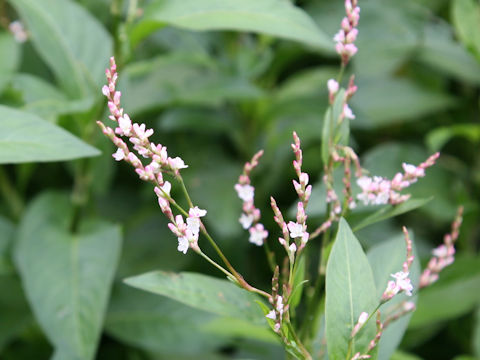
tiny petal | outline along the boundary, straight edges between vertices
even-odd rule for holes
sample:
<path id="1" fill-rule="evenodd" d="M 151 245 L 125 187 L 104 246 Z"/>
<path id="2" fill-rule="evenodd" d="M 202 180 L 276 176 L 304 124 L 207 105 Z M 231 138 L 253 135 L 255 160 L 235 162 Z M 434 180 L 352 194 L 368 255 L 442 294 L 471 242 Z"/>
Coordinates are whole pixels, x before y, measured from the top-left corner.
<path id="1" fill-rule="evenodd" d="M 125 154 L 123 150 L 119 148 L 118 148 L 116 152 L 112 155 L 113 157 L 116 161 L 120 161 L 124 159 L 125 158 Z"/>
<path id="2" fill-rule="evenodd" d="M 193 207 L 195 208 L 190 208 L 189 211 L 189 217 L 197 217 L 197 218 L 205 216 L 207 213 L 207 211 L 202 209 L 198 208 L 198 206 Z"/>
<path id="3" fill-rule="evenodd" d="M 276 315 L 274 310 L 271 310 L 266 316 L 266 318 L 268 318 L 272 320 L 276 320 Z"/>
<path id="4" fill-rule="evenodd" d="M 242 213 L 241 217 L 240 217 L 239 221 L 244 229 L 249 229 L 252 224 L 254 220 L 254 218 L 253 214 L 248 214 Z"/>
<path id="5" fill-rule="evenodd" d="M 178 240 L 178 245 L 177 250 L 185 254 L 187 253 L 189 246 L 189 242 L 187 238 L 188 237 L 179 237 Z"/>

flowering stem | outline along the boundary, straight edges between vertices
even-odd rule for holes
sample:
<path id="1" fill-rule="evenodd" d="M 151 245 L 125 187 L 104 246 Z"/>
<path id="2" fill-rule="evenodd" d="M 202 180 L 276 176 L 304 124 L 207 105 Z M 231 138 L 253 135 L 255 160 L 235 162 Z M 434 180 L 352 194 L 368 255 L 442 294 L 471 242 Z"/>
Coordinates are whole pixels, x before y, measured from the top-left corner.
<path id="1" fill-rule="evenodd" d="M 387 301 L 380 301 L 379 303 L 373 311 L 371 312 L 366 320 L 360 327 L 356 333 L 356 335 L 358 334 L 373 316 L 375 314 L 376 314 L 379 309 L 381 305 L 382 305 Z M 346 359 L 350 359 L 351 355 L 352 348 L 353 342 L 354 337 L 350 337 L 352 338 L 349 341 L 347 355 Z"/>
<path id="2" fill-rule="evenodd" d="M 183 192 L 187 200 L 189 207 L 192 208 L 194 207 L 193 203 L 189 195 L 182 177 L 179 173 L 178 175 L 175 176 L 178 181 L 180 182 L 182 189 Z"/>
<path id="3" fill-rule="evenodd" d="M 297 345 L 301 351 L 303 355 L 305 360 L 312 360 L 312 358 L 310 354 L 300 340 L 297 335 L 290 321 L 286 323 L 288 324 L 287 325 L 291 335 L 292 335 Z"/>
<path id="4" fill-rule="evenodd" d="M 225 269 L 209 257 L 198 248 L 196 251 L 196 252 L 204 258 L 210 263 L 225 274 L 227 277 L 232 278 L 234 277 L 230 272 Z"/>
<path id="5" fill-rule="evenodd" d="M 232 276 L 237 280 L 239 285 L 247 291 L 254 292 L 269 299 L 271 296 L 267 293 L 248 284 L 240 274 L 236 271 L 220 249 L 216 243 L 213 239 L 208 233 L 203 223 L 201 226 L 201 230 L 219 256 L 230 271 Z"/>

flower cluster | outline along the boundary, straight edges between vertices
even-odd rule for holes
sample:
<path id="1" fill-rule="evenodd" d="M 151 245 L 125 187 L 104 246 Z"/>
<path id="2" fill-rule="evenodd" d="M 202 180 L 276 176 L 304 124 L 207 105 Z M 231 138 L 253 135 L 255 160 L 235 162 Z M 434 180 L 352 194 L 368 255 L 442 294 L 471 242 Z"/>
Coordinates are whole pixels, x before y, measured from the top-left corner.
<path id="1" fill-rule="evenodd" d="M 458 237 L 460 228 L 462 221 L 463 207 L 459 207 L 456 217 L 452 224 L 451 232 L 445 235 L 443 244 L 433 250 L 433 255 L 428 264 L 426 269 L 423 272 L 420 277 L 419 287 L 422 288 L 431 284 L 438 280 L 439 274 L 444 268 L 452 264 L 454 260 L 455 249 L 454 244 Z"/>
<path id="2" fill-rule="evenodd" d="M 19 43 L 23 43 L 27 41 L 28 39 L 28 34 L 24 27 L 24 26 L 21 22 L 17 20 L 10 23 L 8 27 L 9 31 L 11 32 L 14 37 L 15 41 Z"/>
<path id="3" fill-rule="evenodd" d="M 277 295 L 274 301 L 274 309 L 273 309 L 265 316 L 268 318 L 275 321 L 274 330 L 277 333 L 280 329 L 282 319 L 285 309 L 283 301 L 283 297 L 279 295 Z"/>
<path id="4" fill-rule="evenodd" d="M 258 160 L 263 154 L 263 149 L 254 155 L 251 161 L 245 164 L 243 172 L 240 176 L 238 182 L 234 187 L 237 192 L 239 198 L 244 202 L 242 207 L 243 211 L 239 221 L 244 229 L 248 229 L 250 234 L 249 241 L 260 247 L 268 236 L 268 232 L 261 223 L 258 223 L 261 214 L 259 209 L 254 206 L 254 188 L 251 184 L 250 173 L 258 164 Z"/>
<path id="5" fill-rule="evenodd" d="M 356 54 L 358 50 L 354 43 L 358 34 L 358 30 L 357 28 L 360 16 L 360 9 L 357 5 L 357 0 L 345 0 L 346 17 L 344 17 L 341 23 L 341 28 L 334 37 L 334 41 L 336 42 L 336 51 L 341 56 L 343 65 L 346 65 L 352 57 Z"/>
<path id="6" fill-rule="evenodd" d="M 312 192 L 312 186 L 308 184 L 309 182 L 309 175 L 301 170 L 303 159 L 300 140 L 296 132 L 293 132 L 294 143 L 291 146 L 296 158 L 293 162 L 293 166 L 298 177 L 298 181 L 293 179 L 293 184 L 300 201 L 297 204 L 297 211 L 296 222 L 291 221 L 287 224 L 284 219 L 282 214 L 276 203 L 275 199 L 271 196 L 271 206 L 274 213 L 274 219 L 282 231 L 283 237 L 279 237 L 279 242 L 286 250 L 289 255 L 290 261 L 293 261 L 293 256 L 297 249 L 297 245 L 294 240 L 291 244 L 289 239 L 299 239 L 299 249 L 303 249 L 308 241 L 310 236 L 307 230 L 307 226 L 306 222 L 307 218 L 305 211 Z"/>
<path id="7" fill-rule="evenodd" d="M 190 209 L 186 225 L 181 215 L 174 216 L 170 206 L 174 202 L 170 195 L 171 183 L 163 179 L 162 173 L 168 173 L 180 179 L 180 170 L 188 167 L 180 157 L 170 158 L 164 145 L 151 143 L 149 137 L 153 135 L 153 129 L 147 129 L 145 125 L 132 122 L 129 116 L 120 106 L 121 92 L 116 90 L 118 76 L 114 57 L 110 61 L 110 66 L 106 71 L 106 76 L 109 83 L 102 88 L 102 93 L 107 97 L 110 114 L 109 118 L 117 123 L 117 127 L 113 129 L 99 121 L 97 121 L 103 132 L 118 148 L 112 156 L 117 161 L 123 160 L 132 165 L 141 180 L 152 182 L 155 186 L 154 190 L 158 198 L 158 202 L 162 211 L 171 222 L 169 226 L 172 231 L 178 238 L 179 243 L 178 250 L 186 254 L 189 246 L 196 250 L 200 225 L 200 218 L 206 214 L 206 210 L 201 210 L 196 207 Z M 127 137 L 133 146 L 133 150 L 142 158 L 149 159 L 150 163 L 145 166 L 134 152 L 130 150 L 128 144 L 120 137 Z"/>
<path id="8" fill-rule="evenodd" d="M 402 164 L 405 173 L 397 173 L 391 180 L 378 176 L 371 177 L 365 176 L 360 177 L 356 182 L 363 191 L 357 195 L 357 199 L 361 201 L 366 205 L 373 204 L 373 205 L 386 204 L 388 203 L 393 205 L 401 203 L 409 199 L 410 195 L 401 195 L 399 192 L 417 181 L 421 177 L 425 177 L 425 169 L 435 164 L 435 162 L 439 156 L 438 152 L 429 157 L 426 161 L 417 166 L 405 163 Z"/>
<path id="9" fill-rule="evenodd" d="M 177 215 L 173 221 L 168 224 L 169 229 L 177 236 L 178 240 L 178 251 L 183 252 L 185 255 L 189 247 L 194 250 L 198 250 L 198 238 L 200 230 L 201 223 L 200 218 L 206 215 L 207 211 L 200 209 L 197 206 L 189 209 L 189 214 L 186 220 L 186 224 L 184 221 L 182 215 Z"/>
<path id="10" fill-rule="evenodd" d="M 397 294 L 403 291 L 408 296 L 412 296 L 413 286 L 409 277 L 409 269 L 414 259 L 412 252 L 412 243 L 407 230 L 404 226 L 403 229 L 407 250 L 407 254 L 405 262 L 403 264 L 402 269 L 403 270 L 391 275 L 396 281 L 388 281 L 387 287 L 382 296 L 381 299 L 382 302 L 386 302 L 392 298 Z"/>

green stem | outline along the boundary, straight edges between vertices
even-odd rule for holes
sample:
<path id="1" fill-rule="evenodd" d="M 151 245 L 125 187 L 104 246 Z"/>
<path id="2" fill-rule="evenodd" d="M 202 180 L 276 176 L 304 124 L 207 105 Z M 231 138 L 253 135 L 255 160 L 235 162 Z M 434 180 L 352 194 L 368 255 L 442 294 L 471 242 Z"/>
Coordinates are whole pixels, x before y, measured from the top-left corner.
<path id="1" fill-rule="evenodd" d="M 312 360 L 312 358 L 310 354 L 307 350 L 303 344 L 300 340 L 295 331 L 295 330 L 290 322 L 288 322 L 287 325 L 290 333 L 293 337 L 297 345 L 301 351 L 302 355 L 303 355 L 305 360 Z"/>
<path id="2" fill-rule="evenodd" d="M 12 213 L 12 215 L 15 220 L 19 220 L 24 208 L 24 203 L 17 191 L 12 185 L 9 180 L 3 167 L 0 167 L 0 190 L 4 198 Z"/>
<path id="3" fill-rule="evenodd" d="M 198 248 L 199 249 L 195 251 L 202 256 L 204 258 L 210 263 L 225 274 L 226 276 L 230 278 L 234 278 L 234 276 L 229 272 L 213 260 L 204 253 Z"/>
<path id="4" fill-rule="evenodd" d="M 384 304 L 384 302 L 380 302 L 376 307 L 369 315 L 366 321 L 364 322 L 355 335 L 355 336 L 359 334 L 363 328 L 369 321 L 373 316 L 379 310 L 380 306 Z M 349 342 L 346 360 L 347 358 L 347 360 L 351 358 L 351 354 L 352 350 L 354 336 L 349 341 Z"/>

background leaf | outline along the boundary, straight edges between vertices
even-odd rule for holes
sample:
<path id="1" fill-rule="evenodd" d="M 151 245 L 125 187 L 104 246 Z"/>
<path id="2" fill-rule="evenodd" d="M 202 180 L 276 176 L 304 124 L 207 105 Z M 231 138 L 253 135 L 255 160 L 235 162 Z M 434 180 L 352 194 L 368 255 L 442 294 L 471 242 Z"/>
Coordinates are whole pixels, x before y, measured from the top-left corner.
<path id="1" fill-rule="evenodd" d="M 99 155 L 99 151 L 61 128 L 43 120 L 32 114 L 3 106 L 0 105 L 0 124 L 3 130 L 0 136 L 0 145 L 2 149 L 0 156 L 0 164 L 31 162 L 38 161 L 60 161 Z"/>
<path id="2" fill-rule="evenodd" d="M 93 359 L 101 331 L 111 285 L 121 246 L 121 237 L 118 227 L 99 221 L 84 222 L 79 224 L 78 231 L 70 232 L 74 214 L 68 196 L 54 193 L 46 193 L 37 198 L 30 206 L 20 224 L 16 249 L 15 258 L 28 299 L 37 319 L 56 350 L 55 358 L 66 358 L 84 360 Z"/>
<path id="3" fill-rule="evenodd" d="M 16 0 L 11 2 L 27 26 L 34 46 L 55 75 L 58 82 L 69 95 L 74 98 L 85 97 L 93 92 L 97 92 L 100 85 L 104 83 L 104 70 L 108 64 L 108 60 L 113 54 L 111 37 L 100 23 L 82 7 L 74 1 L 68 0 Z"/>
<path id="4" fill-rule="evenodd" d="M 379 303 L 373 275 L 366 256 L 345 220 L 341 218 L 337 235 L 327 264 L 326 281 L 326 332 L 327 346 L 329 359 L 335 360 L 347 358 L 347 351 L 351 332 L 361 312 L 371 313 Z M 366 324 L 362 330 L 354 339 L 350 357 L 357 352 L 364 353 L 370 340 L 375 336 L 375 322 L 371 320 Z"/>
<path id="5" fill-rule="evenodd" d="M 185 0 L 181 2 L 165 0 L 155 0 L 146 10 L 146 15 L 134 29 L 132 35 L 132 41 L 136 43 L 151 32 L 168 24 L 179 27 L 194 30 L 231 30 L 262 33 L 282 38 L 303 42 L 317 47 L 323 50 L 332 51 L 333 43 L 315 24 L 307 14 L 287 1 L 265 0 L 261 1 L 249 0 L 238 1 L 234 0 Z"/>

